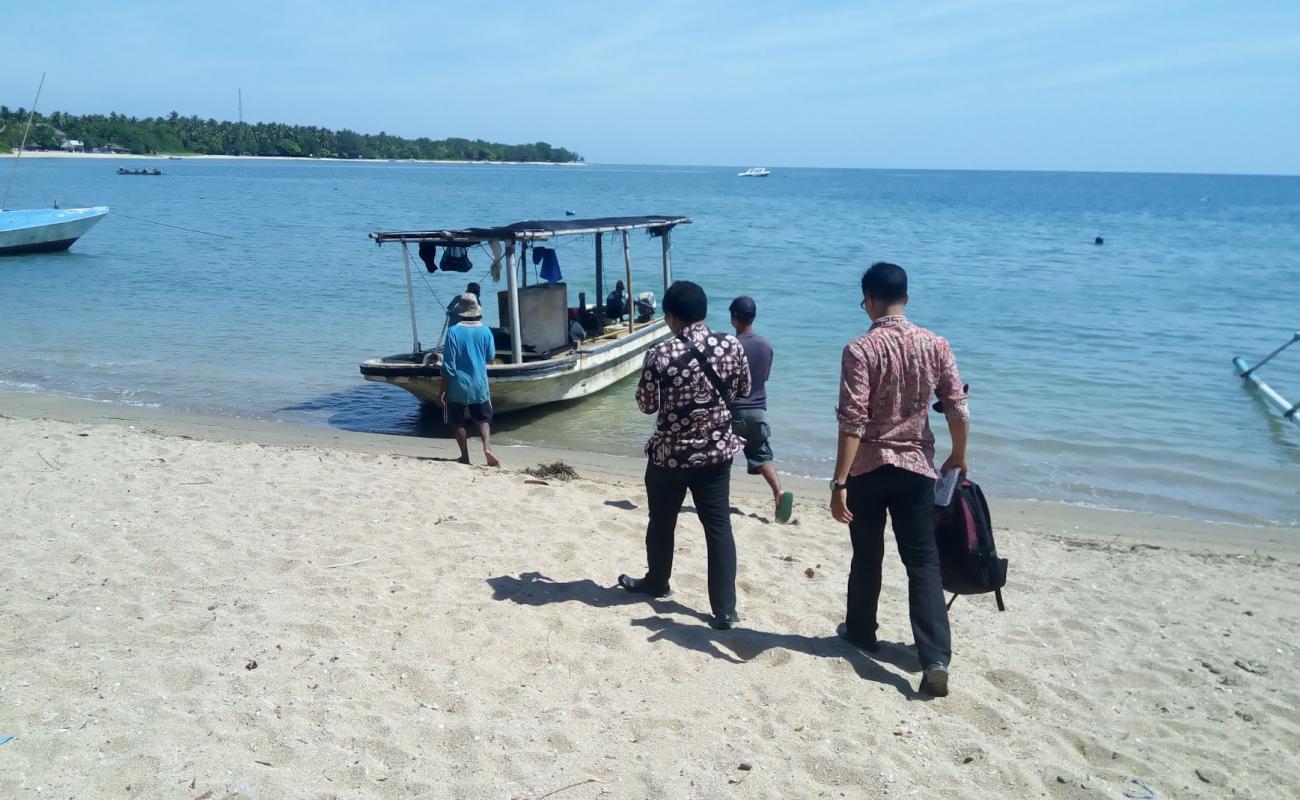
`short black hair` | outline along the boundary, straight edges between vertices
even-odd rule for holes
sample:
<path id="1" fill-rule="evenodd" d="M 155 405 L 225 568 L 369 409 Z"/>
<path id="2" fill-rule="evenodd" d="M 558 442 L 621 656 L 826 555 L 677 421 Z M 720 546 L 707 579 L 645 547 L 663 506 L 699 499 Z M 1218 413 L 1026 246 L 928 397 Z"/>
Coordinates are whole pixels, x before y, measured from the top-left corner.
<path id="1" fill-rule="evenodd" d="M 861 284 L 863 296 L 892 304 L 904 300 L 908 294 L 908 283 L 906 271 L 898 265 L 886 262 L 876 262 L 862 275 Z"/>
<path id="2" fill-rule="evenodd" d="M 745 325 L 751 325 L 756 317 L 757 312 L 755 300 L 748 296 L 741 296 L 734 299 L 730 305 L 729 310 L 732 316 Z"/>
<path id="3" fill-rule="evenodd" d="M 663 300 L 663 309 L 666 314 L 670 313 L 686 323 L 691 324 L 702 321 L 707 317 L 707 297 L 702 287 L 693 282 L 683 280 L 674 282 L 666 291 Z"/>
<path id="4" fill-rule="evenodd" d="M 466 291 L 473 294 L 477 296 L 481 296 L 481 288 L 479 283 L 475 282 L 468 283 Z"/>

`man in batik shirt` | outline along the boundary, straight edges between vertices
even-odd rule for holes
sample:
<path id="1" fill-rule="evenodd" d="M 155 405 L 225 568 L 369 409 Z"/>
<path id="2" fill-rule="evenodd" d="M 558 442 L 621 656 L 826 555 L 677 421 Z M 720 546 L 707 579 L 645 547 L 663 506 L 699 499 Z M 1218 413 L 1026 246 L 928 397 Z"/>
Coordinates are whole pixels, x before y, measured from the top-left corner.
<path id="1" fill-rule="evenodd" d="M 648 461 L 645 477 L 649 514 L 646 542 L 648 569 L 643 579 L 620 575 L 617 584 L 628 591 L 662 598 L 669 594 L 676 524 L 687 490 L 691 495 L 706 537 L 709 593 L 713 627 L 726 630 L 739 621 L 736 611 L 736 551 L 731 527 L 729 490 L 732 460 L 744 445 L 733 432 L 728 404 L 750 392 L 750 374 L 743 348 L 734 336 L 709 330 L 703 322 L 707 314 L 707 298 L 702 288 L 689 281 L 674 282 L 663 298 L 664 319 L 674 336 L 647 351 L 636 396 L 639 409 L 645 414 L 658 413 L 656 427 L 646 446 Z"/>
<path id="2" fill-rule="evenodd" d="M 953 450 L 941 469 L 966 471 L 966 448 L 969 426 L 965 386 L 961 383 L 952 349 L 945 339 L 908 321 L 902 312 L 908 300 L 907 273 L 897 265 L 882 262 L 872 265 L 862 278 L 863 306 L 873 323 L 869 331 L 844 347 L 838 409 L 839 441 L 830 508 L 835 520 L 849 524 L 853 549 L 844 637 L 865 650 L 875 650 L 886 510 L 891 518 L 898 548 L 908 575 L 910 617 L 918 655 L 924 671 L 920 690 L 934 696 L 946 696 L 951 648 L 950 631 L 941 582 L 935 535 L 935 441 L 928 419 L 930 398 L 936 396 L 948 422 Z"/>

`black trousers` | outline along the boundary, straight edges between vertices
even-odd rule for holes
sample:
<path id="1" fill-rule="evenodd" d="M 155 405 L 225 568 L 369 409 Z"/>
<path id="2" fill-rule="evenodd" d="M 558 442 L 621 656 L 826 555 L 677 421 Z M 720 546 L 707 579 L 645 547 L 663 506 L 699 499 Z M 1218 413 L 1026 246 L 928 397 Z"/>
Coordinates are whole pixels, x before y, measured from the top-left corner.
<path id="1" fill-rule="evenodd" d="M 736 614 L 735 586 L 737 557 L 731 525 L 729 493 L 732 462 L 728 460 L 722 464 L 685 469 L 672 469 L 648 463 L 645 475 L 649 514 L 646 542 L 648 569 L 644 580 L 652 586 L 667 586 L 671 576 L 674 552 L 676 522 L 689 488 L 698 516 L 703 526 L 707 548 L 708 588 L 712 611 L 716 616 Z"/>
<path id="2" fill-rule="evenodd" d="M 896 467 L 887 465 L 850 479 L 847 485 L 847 505 L 854 518 L 850 526 L 853 549 L 853 558 L 848 584 L 846 627 L 851 637 L 863 641 L 874 641 L 876 637 L 878 600 L 880 595 L 886 510 L 892 520 L 897 546 L 908 575 L 909 609 L 914 638 L 922 667 L 937 663 L 948 664 L 951 658 L 951 636 L 940 576 L 938 555 L 934 533 L 935 520 L 934 479 Z"/>

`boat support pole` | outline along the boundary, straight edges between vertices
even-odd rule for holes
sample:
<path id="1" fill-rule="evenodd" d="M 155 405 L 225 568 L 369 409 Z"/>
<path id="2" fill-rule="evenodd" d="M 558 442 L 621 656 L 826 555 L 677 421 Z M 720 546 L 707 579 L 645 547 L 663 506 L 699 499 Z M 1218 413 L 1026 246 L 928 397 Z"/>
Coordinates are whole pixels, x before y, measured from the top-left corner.
<path id="1" fill-rule="evenodd" d="M 510 320 L 511 346 L 511 352 L 512 364 L 523 364 L 522 336 L 519 311 L 518 286 L 518 277 L 515 260 L 515 242 L 509 242 L 506 250 L 508 286 L 508 301 Z"/>
<path id="2" fill-rule="evenodd" d="M 622 230 L 622 239 L 626 276 L 626 292 L 625 309 L 628 314 L 628 328 L 630 334 L 635 331 L 635 322 L 634 299 L 631 263 L 630 259 L 629 238 L 627 230 Z"/>
<path id="3" fill-rule="evenodd" d="M 671 242 L 670 238 L 671 234 L 671 227 L 664 230 L 661 237 L 663 270 L 663 281 L 665 295 L 672 281 L 671 274 L 671 263 L 670 258 Z"/>
<path id="4" fill-rule="evenodd" d="M 416 313 L 414 301 L 412 278 L 408 246 L 406 241 L 402 241 L 401 245 L 404 265 L 406 289 L 407 291 L 413 341 L 413 355 L 418 357 L 423 350 L 418 337 Z"/>
<path id="5" fill-rule="evenodd" d="M 595 262 L 596 296 L 595 300 L 596 312 L 601 334 L 603 335 L 606 321 L 605 317 L 603 265 L 603 249 L 602 244 L 603 234 L 597 233 L 595 237 Z"/>

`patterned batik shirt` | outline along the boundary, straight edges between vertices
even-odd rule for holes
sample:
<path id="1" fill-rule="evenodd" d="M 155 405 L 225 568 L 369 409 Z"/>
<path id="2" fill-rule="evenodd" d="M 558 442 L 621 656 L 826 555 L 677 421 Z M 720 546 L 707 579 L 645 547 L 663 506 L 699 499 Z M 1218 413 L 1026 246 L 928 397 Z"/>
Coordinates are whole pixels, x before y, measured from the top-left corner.
<path id="1" fill-rule="evenodd" d="M 929 401 L 934 395 L 948 420 L 968 420 L 967 389 L 961 382 L 950 344 L 943 338 L 899 315 L 880 317 L 866 334 L 850 342 L 843 350 L 838 413 L 840 431 L 860 438 L 860 445 L 849 474 L 855 477 L 885 465 L 892 465 L 927 477 L 937 477 L 934 467 L 935 440 L 929 424 Z"/>
<path id="2" fill-rule="evenodd" d="M 732 459 L 743 447 L 743 441 L 733 433 L 728 403 L 749 394 L 751 383 L 748 363 L 741 344 L 734 336 L 711 331 L 702 323 L 695 323 L 683 329 L 680 336 L 689 339 L 706 359 L 722 383 L 726 393 L 721 397 L 688 346 L 678 336 L 658 344 L 647 351 L 636 396 L 639 409 L 646 414 L 658 412 L 656 427 L 644 450 L 654 465 L 670 468 L 690 468 L 718 464 Z"/>

